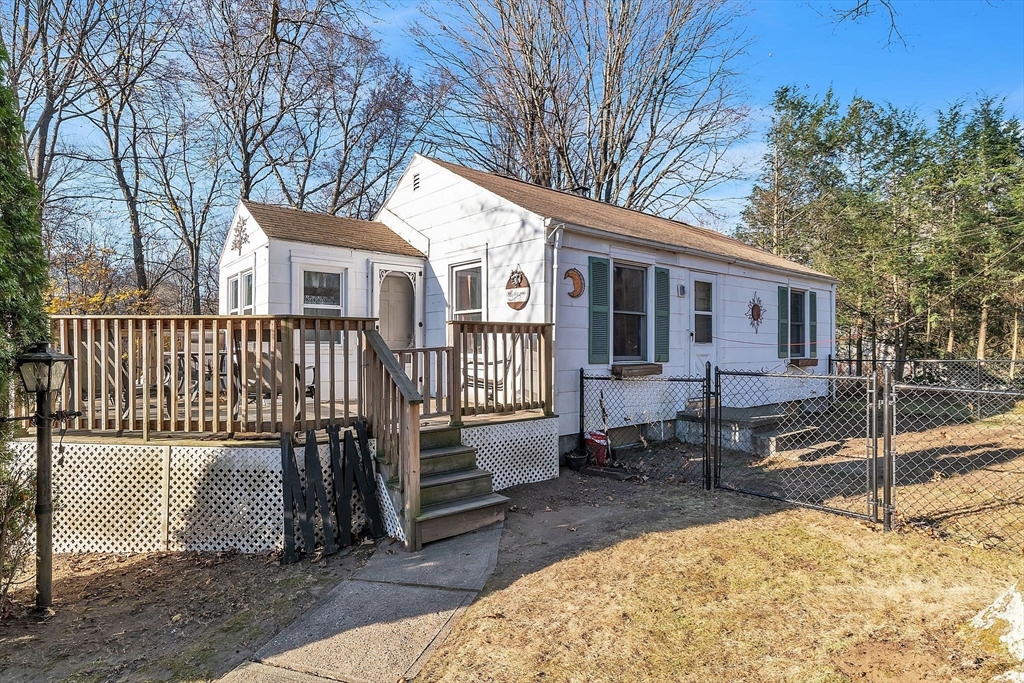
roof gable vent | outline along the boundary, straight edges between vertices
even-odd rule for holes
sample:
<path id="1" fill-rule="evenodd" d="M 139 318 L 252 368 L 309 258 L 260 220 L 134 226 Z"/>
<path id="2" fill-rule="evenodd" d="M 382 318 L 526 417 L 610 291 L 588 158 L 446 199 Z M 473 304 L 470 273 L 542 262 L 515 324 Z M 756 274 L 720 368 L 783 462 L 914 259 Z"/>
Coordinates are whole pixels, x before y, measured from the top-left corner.
<path id="1" fill-rule="evenodd" d="M 420 177 L 419 173 L 414 173 L 412 183 L 413 191 L 417 191 L 420 186 Z"/>

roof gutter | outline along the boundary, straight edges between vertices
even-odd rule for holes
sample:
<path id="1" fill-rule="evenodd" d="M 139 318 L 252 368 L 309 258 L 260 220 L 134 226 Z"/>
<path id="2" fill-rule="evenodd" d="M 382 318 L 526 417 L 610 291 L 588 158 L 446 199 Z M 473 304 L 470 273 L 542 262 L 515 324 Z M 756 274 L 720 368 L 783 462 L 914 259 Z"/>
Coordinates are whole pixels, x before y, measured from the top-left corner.
<path id="1" fill-rule="evenodd" d="M 761 263 L 744 258 L 727 256 L 699 249 L 628 236 L 613 232 L 566 223 L 561 223 L 559 227 L 583 234 L 603 238 L 608 238 L 639 246 L 653 246 L 666 251 L 683 254 L 690 254 L 729 264 L 740 264 L 793 276 L 800 276 L 839 284 L 840 280 L 822 273 L 809 273 Z"/>

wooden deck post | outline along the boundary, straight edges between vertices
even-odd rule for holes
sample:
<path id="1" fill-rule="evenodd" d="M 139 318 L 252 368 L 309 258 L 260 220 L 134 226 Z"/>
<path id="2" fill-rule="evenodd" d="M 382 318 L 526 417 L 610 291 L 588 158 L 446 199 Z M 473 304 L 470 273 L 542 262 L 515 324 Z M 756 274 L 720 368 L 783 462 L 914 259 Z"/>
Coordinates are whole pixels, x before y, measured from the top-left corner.
<path id="1" fill-rule="evenodd" d="M 544 414 L 549 416 L 554 414 L 553 405 L 554 382 L 553 373 L 553 353 L 552 338 L 553 326 L 549 324 L 541 326 L 541 345 L 543 376 L 542 381 L 543 385 L 542 389 L 544 406 Z"/>
<path id="2" fill-rule="evenodd" d="M 450 426 L 462 426 L 463 406 L 463 357 L 464 351 L 462 330 L 457 322 L 453 321 L 448 323 L 452 338 L 451 343 L 453 350 L 450 371 L 450 399 L 452 403 L 452 414 L 450 420 Z"/>
<path id="3" fill-rule="evenodd" d="M 294 334 L 293 335 L 294 323 L 293 319 L 286 319 L 281 322 L 281 342 L 279 346 L 281 356 L 282 386 L 281 434 L 293 434 L 298 406 L 295 399 L 296 386 L 295 381 Z"/>

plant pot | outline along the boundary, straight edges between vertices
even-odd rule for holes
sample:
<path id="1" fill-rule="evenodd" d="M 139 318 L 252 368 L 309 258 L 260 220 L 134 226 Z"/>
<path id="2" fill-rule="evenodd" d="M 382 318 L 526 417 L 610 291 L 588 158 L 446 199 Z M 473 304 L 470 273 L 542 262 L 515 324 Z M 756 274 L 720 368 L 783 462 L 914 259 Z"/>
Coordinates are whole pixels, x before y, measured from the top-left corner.
<path id="1" fill-rule="evenodd" d="M 588 456 L 584 453 L 577 453 L 569 453 L 565 455 L 566 464 L 571 470 L 578 471 L 586 464 Z"/>

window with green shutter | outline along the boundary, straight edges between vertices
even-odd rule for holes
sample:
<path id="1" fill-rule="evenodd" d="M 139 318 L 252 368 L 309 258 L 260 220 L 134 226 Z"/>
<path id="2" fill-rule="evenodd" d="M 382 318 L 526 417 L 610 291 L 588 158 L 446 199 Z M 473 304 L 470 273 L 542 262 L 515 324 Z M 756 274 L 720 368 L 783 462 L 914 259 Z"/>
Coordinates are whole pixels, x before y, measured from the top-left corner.
<path id="1" fill-rule="evenodd" d="M 609 364 L 610 310 L 610 284 L 609 279 L 610 262 L 607 258 L 589 257 L 589 331 L 588 340 L 589 362 L 593 364 Z"/>
<path id="2" fill-rule="evenodd" d="M 669 363 L 670 329 L 670 277 L 668 269 L 656 267 L 654 276 L 655 284 L 654 301 L 655 323 L 655 336 L 654 361 L 660 363 Z"/>
<path id="3" fill-rule="evenodd" d="M 784 286 L 778 286 L 778 358 L 789 358 L 789 288 Z"/>
<path id="4" fill-rule="evenodd" d="M 817 358 L 817 306 L 816 293 L 812 291 L 808 293 L 808 316 L 809 338 L 809 357 L 813 358 Z"/>

